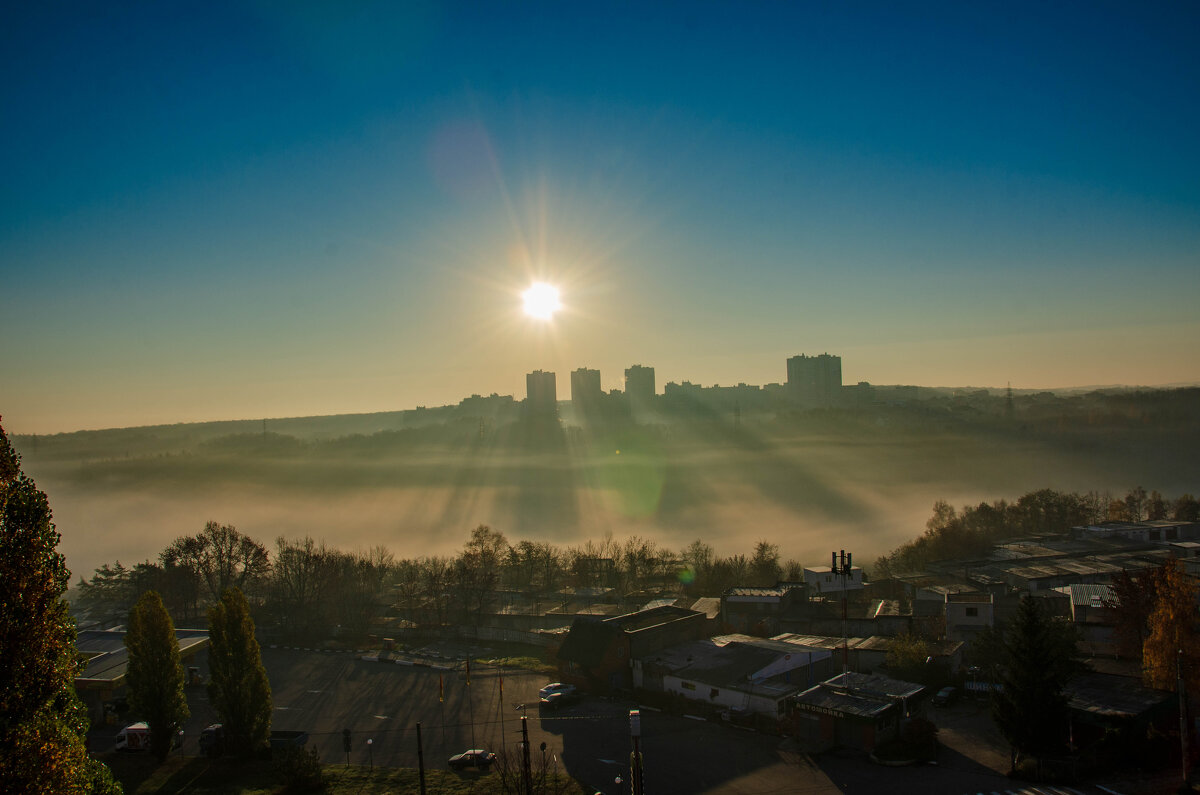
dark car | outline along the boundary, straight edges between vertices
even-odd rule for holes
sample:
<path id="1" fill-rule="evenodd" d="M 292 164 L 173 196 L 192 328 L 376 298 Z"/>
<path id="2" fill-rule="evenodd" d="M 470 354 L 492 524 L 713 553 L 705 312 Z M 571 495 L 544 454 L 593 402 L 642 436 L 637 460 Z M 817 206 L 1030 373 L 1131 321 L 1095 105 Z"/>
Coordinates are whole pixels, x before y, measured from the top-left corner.
<path id="1" fill-rule="evenodd" d="M 959 692 L 956 687 L 949 686 L 943 688 L 936 693 L 932 699 L 934 706 L 945 706 L 950 704 L 957 700 Z"/>
<path id="2" fill-rule="evenodd" d="M 481 767 L 486 768 L 496 761 L 496 754 L 487 751 L 483 749 L 470 749 L 449 758 L 448 763 L 449 767 L 453 769 L 460 769 L 470 767 Z"/>

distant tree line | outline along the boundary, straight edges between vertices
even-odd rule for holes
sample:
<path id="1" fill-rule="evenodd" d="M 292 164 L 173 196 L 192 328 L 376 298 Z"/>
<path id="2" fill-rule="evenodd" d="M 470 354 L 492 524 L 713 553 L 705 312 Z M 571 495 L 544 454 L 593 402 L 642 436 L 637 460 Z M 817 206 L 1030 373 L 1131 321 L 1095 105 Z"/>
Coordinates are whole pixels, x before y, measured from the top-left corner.
<path id="1" fill-rule="evenodd" d="M 1046 489 L 1028 493 L 1013 502 L 1001 500 L 964 506 L 960 512 L 945 500 L 937 500 L 923 535 L 878 558 L 875 564 L 876 577 L 923 570 L 928 564 L 940 561 L 983 556 L 996 544 L 1005 540 L 1024 536 L 1066 534 L 1072 526 L 1109 521 L 1144 521 L 1155 520 L 1200 521 L 1200 502 L 1190 493 L 1171 501 L 1157 491 L 1148 492 L 1140 485 L 1121 498 L 1095 492 L 1085 494 L 1062 492 Z"/>
<path id="2" fill-rule="evenodd" d="M 473 530 L 458 554 L 398 559 L 382 545 L 358 554 L 337 550 L 311 538 L 275 540 L 274 550 L 232 527 L 209 521 L 198 534 L 177 538 L 154 560 L 127 566 L 118 561 L 98 567 L 91 578 L 78 580 L 74 603 L 99 621 L 123 621 L 142 593 L 156 591 L 178 626 L 194 625 L 228 588 L 246 592 L 257 615 L 285 634 L 297 638 L 327 637 L 333 628 L 350 638 L 367 635 L 371 622 L 396 604 L 406 616 L 424 616 L 433 623 L 475 623 L 489 608 L 499 592 L 513 592 L 550 600 L 563 589 L 612 590 L 619 594 L 667 590 L 691 597 L 718 596 L 732 585 L 772 585 L 781 579 L 801 580 L 803 567 L 797 560 L 782 561 L 778 545 L 765 540 L 757 542 L 751 554 L 717 555 L 711 546 L 698 539 L 678 551 L 636 535 L 619 542 L 610 535 L 572 547 L 525 540 L 511 544 L 504 534 L 483 524 Z"/>
<path id="3" fill-rule="evenodd" d="M 1010 401 L 1001 390 L 961 391 L 923 388 L 911 399 L 900 394 L 908 388 L 878 386 L 874 402 L 855 403 L 832 409 L 773 408 L 756 412 L 743 400 L 730 405 L 679 408 L 679 402 L 663 398 L 654 425 L 639 425 L 627 416 L 620 422 L 590 426 L 603 435 L 611 431 L 656 433 L 660 422 L 704 425 L 706 433 L 752 421 L 762 437 L 788 436 L 798 431 L 838 429 L 879 435 L 882 428 L 976 427 L 1011 434 L 1014 425 L 1025 431 L 1054 436 L 1107 433 L 1122 429 L 1138 430 L 1155 429 L 1177 438 L 1193 438 L 1200 425 L 1196 410 L 1200 387 L 1154 390 L 1099 390 L 1082 394 L 1018 393 Z M 382 455 L 428 448 L 465 450 L 482 446 L 527 446 L 530 440 L 520 427 L 518 407 L 495 411 L 465 400 L 462 405 L 375 414 L 271 420 L 260 432 L 258 422 L 239 421 L 186 424 L 15 437 L 17 443 L 37 458 L 101 462 L 162 456 L 279 458 Z"/>

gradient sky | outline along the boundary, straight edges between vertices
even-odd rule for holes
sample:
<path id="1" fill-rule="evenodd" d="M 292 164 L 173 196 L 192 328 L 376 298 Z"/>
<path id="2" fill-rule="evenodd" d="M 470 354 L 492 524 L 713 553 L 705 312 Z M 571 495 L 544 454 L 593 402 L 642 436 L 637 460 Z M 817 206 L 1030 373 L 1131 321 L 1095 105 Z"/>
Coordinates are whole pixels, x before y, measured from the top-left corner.
<path id="1" fill-rule="evenodd" d="M 790 354 L 840 353 L 846 382 L 1032 387 L 1200 382 L 1200 4 L 1172 3 L 533 4 L 216 2 L 122 3 L 9 4 L 0 36 L 0 413 L 9 432 L 36 433 L 172 422 L 380 411 L 452 403 L 473 392 L 523 395 L 526 371 L 555 369 L 565 399 L 572 368 L 600 368 L 605 388 L 620 388 L 625 366 L 654 365 L 659 381 L 779 383 Z M 560 285 L 566 309 L 549 325 L 522 318 L 519 294 L 535 277 Z"/>

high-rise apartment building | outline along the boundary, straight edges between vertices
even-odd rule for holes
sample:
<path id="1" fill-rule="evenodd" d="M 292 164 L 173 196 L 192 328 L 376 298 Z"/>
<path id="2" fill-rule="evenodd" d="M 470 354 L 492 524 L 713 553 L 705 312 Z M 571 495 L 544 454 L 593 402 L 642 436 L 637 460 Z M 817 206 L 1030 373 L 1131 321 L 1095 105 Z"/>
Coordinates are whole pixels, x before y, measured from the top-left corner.
<path id="1" fill-rule="evenodd" d="M 599 406 L 603 395 L 601 384 L 600 371 L 586 368 L 579 368 L 571 373 L 571 400 L 575 409 L 583 411 L 589 411 Z"/>
<path id="2" fill-rule="evenodd" d="M 556 379 L 555 373 L 537 370 L 526 375 L 527 394 L 526 403 L 526 413 L 530 416 L 557 416 Z"/>
<path id="3" fill-rule="evenodd" d="M 842 383 L 841 366 L 841 358 L 824 353 L 817 356 L 810 357 L 802 354 L 787 359 L 787 391 L 792 400 L 806 407 L 826 407 L 834 405 L 838 402 Z"/>
<path id="4" fill-rule="evenodd" d="M 632 408 L 648 408 L 652 405 L 655 393 L 655 373 L 654 368 L 640 365 L 634 365 L 625 370 L 625 394 Z"/>

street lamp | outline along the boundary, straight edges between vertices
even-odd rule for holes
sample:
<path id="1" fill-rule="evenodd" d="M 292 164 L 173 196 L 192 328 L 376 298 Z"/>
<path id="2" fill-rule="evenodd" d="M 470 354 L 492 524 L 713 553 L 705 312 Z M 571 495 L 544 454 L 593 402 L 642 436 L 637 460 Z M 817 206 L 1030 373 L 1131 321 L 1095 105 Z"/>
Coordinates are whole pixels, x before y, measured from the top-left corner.
<path id="1" fill-rule="evenodd" d="M 368 739 L 367 743 L 369 754 L 369 761 L 371 770 L 373 771 L 373 739 Z"/>
<path id="2" fill-rule="evenodd" d="M 623 780 L 621 776 L 617 775 L 614 780 L 615 785 L 617 786 L 617 790 L 618 794 L 623 793 L 623 787 L 622 789 Z"/>

